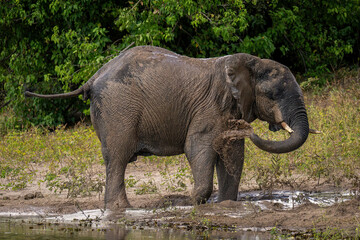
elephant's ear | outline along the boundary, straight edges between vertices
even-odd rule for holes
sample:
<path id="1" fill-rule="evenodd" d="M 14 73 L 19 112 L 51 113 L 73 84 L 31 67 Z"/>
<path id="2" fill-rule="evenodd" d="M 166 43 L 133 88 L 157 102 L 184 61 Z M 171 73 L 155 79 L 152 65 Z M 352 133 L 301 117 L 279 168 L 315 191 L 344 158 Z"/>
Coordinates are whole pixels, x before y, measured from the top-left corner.
<path id="1" fill-rule="evenodd" d="M 226 82 L 229 87 L 234 98 L 237 100 L 239 109 L 242 115 L 242 119 L 246 120 L 248 122 L 252 121 L 256 118 L 255 113 L 254 104 L 255 106 L 255 81 L 254 77 L 255 73 L 254 70 L 259 63 L 260 59 L 251 55 L 247 54 L 239 53 L 241 54 L 230 55 L 226 60 L 225 64 Z"/>

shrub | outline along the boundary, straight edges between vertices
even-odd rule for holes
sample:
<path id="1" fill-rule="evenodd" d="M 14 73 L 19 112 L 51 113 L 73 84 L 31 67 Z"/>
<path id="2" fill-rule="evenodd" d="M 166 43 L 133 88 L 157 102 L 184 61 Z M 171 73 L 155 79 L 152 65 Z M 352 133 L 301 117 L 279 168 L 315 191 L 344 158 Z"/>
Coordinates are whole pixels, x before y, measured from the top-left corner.
<path id="1" fill-rule="evenodd" d="M 75 113 L 81 112 L 88 113 L 88 104 L 78 99 L 54 100 L 32 99 L 24 99 L 23 92 L 28 88 L 44 93 L 60 92 L 74 90 L 85 82 L 107 61 L 133 41 L 137 45 L 147 44 L 163 47 L 191 57 L 212 57 L 240 52 L 244 52 L 279 61 L 313 79 L 312 84 L 323 86 L 327 80 L 321 75 L 330 72 L 344 65 L 359 63 L 360 15 L 360 7 L 359 0 L 316 0 L 312 1 L 244 0 L 223 1 L 219 0 L 200 1 L 190 0 L 174 0 L 102 1 L 98 0 L 54 1 L 21 1 L 11 0 L 2 2 L 0 6 L 0 32 L 5 35 L 0 39 L 0 106 L 10 99 L 17 120 L 15 126 L 22 127 L 30 124 L 51 126 L 77 121 Z"/>

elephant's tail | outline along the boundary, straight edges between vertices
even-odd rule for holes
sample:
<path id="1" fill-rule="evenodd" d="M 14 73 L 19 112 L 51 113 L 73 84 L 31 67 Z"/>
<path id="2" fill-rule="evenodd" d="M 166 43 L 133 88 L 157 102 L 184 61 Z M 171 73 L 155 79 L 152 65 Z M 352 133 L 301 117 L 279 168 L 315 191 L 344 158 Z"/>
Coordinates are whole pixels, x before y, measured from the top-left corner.
<path id="1" fill-rule="evenodd" d="M 69 98 L 77 96 L 81 94 L 83 94 L 83 99 L 86 100 L 89 98 L 89 90 L 90 92 L 89 82 L 87 82 L 81 87 L 71 92 L 58 94 L 42 94 L 34 93 L 29 91 L 25 91 L 25 96 L 28 97 L 34 97 L 50 99 L 59 98 Z"/>

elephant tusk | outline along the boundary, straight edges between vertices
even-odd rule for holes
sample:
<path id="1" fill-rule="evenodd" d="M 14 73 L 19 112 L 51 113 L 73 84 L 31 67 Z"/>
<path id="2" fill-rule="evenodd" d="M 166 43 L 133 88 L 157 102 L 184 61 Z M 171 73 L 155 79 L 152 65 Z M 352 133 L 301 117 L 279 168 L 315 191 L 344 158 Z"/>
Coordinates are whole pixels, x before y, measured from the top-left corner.
<path id="1" fill-rule="evenodd" d="M 309 133 L 316 134 L 321 134 L 322 132 L 318 130 L 314 129 L 309 129 Z"/>
<path id="2" fill-rule="evenodd" d="M 283 129 L 290 133 L 290 134 L 294 132 L 285 122 L 281 122 L 281 127 L 282 125 Z"/>

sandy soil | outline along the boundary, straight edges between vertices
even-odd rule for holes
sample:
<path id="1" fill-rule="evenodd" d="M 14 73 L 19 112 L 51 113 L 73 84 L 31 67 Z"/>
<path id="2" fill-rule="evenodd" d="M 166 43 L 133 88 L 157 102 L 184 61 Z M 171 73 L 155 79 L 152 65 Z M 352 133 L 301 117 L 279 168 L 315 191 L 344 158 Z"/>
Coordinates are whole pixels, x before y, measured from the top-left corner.
<path id="1" fill-rule="evenodd" d="M 286 209 L 280 204 L 275 202 L 264 202 L 261 207 L 248 199 L 242 199 L 238 201 L 226 201 L 219 203 L 211 203 L 184 208 L 165 208 L 171 206 L 193 206 L 191 198 L 191 184 L 189 179 L 187 183 L 188 188 L 184 191 L 177 193 L 171 193 L 159 182 L 163 181 L 157 169 L 149 170 L 149 164 L 141 162 L 134 164 L 130 164 L 127 170 L 127 176 L 131 175 L 135 178 L 144 180 L 144 172 L 152 171 L 151 178 L 158 187 L 158 192 L 154 194 L 137 195 L 135 191 L 136 187 L 127 189 L 129 201 L 135 209 L 147 209 L 152 210 L 139 215 L 126 214 L 126 211 L 109 214 L 108 219 L 120 219 L 122 223 L 127 225 L 156 227 L 160 226 L 175 227 L 188 230 L 199 229 L 218 229 L 222 230 L 251 229 L 258 229 L 269 230 L 275 227 L 284 231 L 305 232 L 310 229 L 325 230 L 329 228 L 337 228 L 354 233 L 360 226 L 360 199 L 355 197 L 348 201 L 336 203 L 331 206 L 316 205 L 306 201 L 294 208 Z M 0 213 L 11 212 L 34 212 L 43 217 L 49 216 L 53 214 L 67 214 L 92 209 L 103 209 L 103 195 L 95 195 L 90 197 L 66 198 L 66 193 L 56 194 L 46 189 L 43 183 L 39 185 L 35 184 L 20 191 L 0 190 Z M 302 190 L 313 191 L 338 191 L 346 189 L 335 189 L 331 186 L 310 183 L 302 188 Z M 255 185 L 241 183 L 240 191 L 247 191 L 258 190 Z M 216 196 L 216 187 L 213 195 Z"/>

